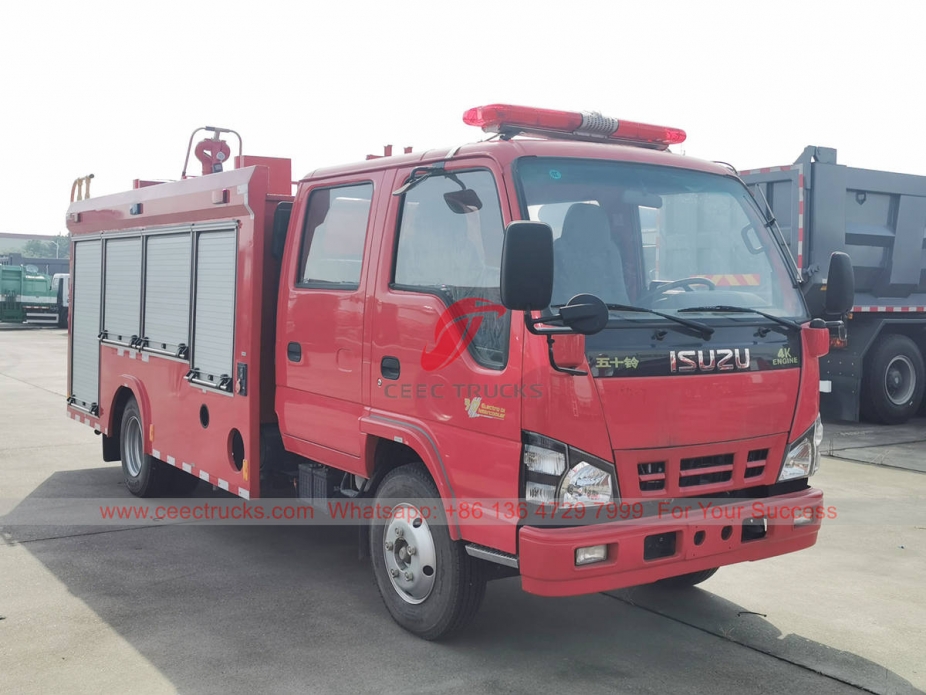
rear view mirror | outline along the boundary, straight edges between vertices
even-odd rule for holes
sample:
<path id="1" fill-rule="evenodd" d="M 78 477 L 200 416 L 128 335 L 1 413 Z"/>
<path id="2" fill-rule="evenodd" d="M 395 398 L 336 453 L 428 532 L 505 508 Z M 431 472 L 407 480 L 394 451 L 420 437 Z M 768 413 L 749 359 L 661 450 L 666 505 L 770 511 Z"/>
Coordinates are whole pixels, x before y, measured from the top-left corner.
<path id="1" fill-rule="evenodd" d="M 622 193 L 622 201 L 627 204 L 656 209 L 661 209 L 663 205 L 663 198 L 659 195 L 637 190 L 627 189 Z"/>
<path id="2" fill-rule="evenodd" d="M 753 255 L 757 255 L 763 252 L 764 249 L 758 236 L 756 228 L 750 223 L 743 227 L 741 231 L 742 238 L 748 252 Z"/>
<path id="3" fill-rule="evenodd" d="M 559 313 L 563 323 L 575 332 L 584 335 L 593 335 L 604 329 L 609 319 L 609 311 L 606 305 L 599 297 L 589 294 L 580 294 L 573 297 L 565 306 L 561 307 Z"/>
<path id="4" fill-rule="evenodd" d="M 506 229 L 501 258 L 500 291 L 502 305 L 511 310 L 528 311 L 541 310 L 549 306 L 552 297 L 553 281 L 553 237 L 552 228 L 545 223 L 528 221 L 516 221 L 510 223 Z"/>
<path id="5" fill-rule="evenodd" d="M 477 193 L 471 189 L 464 189 L 462 190 L 449 192 L 444 194 L 444 199 L 451 211 L 457 214 L 465 214 L 477 211 L 482 208 L 482 202 Z"/>
<path id="6" fill-rule="evenodd" d="M 824 306 L 825 312 L 830 315 L 842 315 L 851 311 L 854 301 L 854 272 L 850 258 L 847 254 L 840 252 L 834 252 L 831 256 L 827 279 Z"/>

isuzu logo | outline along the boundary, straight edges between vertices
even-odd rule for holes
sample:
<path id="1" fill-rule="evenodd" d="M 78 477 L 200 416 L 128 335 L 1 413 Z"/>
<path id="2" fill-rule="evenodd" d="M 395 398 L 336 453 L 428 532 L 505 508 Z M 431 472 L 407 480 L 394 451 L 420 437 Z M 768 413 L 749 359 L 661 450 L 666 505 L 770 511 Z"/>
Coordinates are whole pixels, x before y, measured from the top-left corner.
<path id="1" fill-rule="evenodd" d="M 750 352 L 748 348 L 725 349 L 670 351 L 670 372 L 675 373 L 706 372 L 721 371 L 748 370 L 750 366 Z"/>

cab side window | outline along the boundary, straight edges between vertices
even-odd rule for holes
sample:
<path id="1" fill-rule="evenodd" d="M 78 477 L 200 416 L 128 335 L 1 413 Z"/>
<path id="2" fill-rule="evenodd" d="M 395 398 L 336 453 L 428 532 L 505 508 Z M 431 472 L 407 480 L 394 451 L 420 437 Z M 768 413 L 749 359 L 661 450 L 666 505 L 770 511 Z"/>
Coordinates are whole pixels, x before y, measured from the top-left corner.
<path id="1" fill-rule="evenodd" d="M 392 287 L 399 290 L 426 292 L 441 297 L 446 305 L 465 299 L 483 299 L 495 305 L 500 303 L 500 261 L 504 229 L 500 203 L 494 177 L 487 169 L 461 172 L 453 172 L 453 176 L 433 175 L 415 186 L 404 195 Z M 482 320 L 478 331 L 470 346 L 471 355 L 483 366 L 501 368 L 507 363 L 509 312 L 500 310 L 480 313 Z"/>
<path id="2" fill-rule="evenodd" d="M 300 287 L 354 289 L 359 287 L 366 234 L 369 220 L 373 187 L 371 183 L 355 185 L 313 191 L 310 195 L 304 225 L 300 261 L 296 285 Z"/>

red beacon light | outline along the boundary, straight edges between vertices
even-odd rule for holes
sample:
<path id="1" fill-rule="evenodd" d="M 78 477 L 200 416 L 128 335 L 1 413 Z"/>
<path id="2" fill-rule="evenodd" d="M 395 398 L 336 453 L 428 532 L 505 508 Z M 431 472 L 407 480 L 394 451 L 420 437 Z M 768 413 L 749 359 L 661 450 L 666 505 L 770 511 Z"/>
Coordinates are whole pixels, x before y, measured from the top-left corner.
<path id="1" fill-rule="evenodd" d="M 542 135 L 554 138 L 572 139 L 602 142 L 607 141 L 664 150 L 671 145 L 683 143 L 687 137 L 685 131 L 675 128 L 640 123 L 607 117 L 595 112 L 570 112 L 500 104 L 471 108 L 464 113 L 463 119 L 466 124 L 481 127 L 484 132 L 498 133 L 507 138 L 520 133 Z"/>

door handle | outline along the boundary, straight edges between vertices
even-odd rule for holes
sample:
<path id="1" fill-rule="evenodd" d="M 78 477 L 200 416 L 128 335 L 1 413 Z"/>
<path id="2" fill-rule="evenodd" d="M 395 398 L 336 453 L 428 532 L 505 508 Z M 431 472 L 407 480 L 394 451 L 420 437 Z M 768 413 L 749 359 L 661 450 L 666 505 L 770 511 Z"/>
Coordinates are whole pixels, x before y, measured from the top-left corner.
<path id="1" fill-rule="evenodd" d="M 400 375 L 400 363 L 399 358 L 388 356 L 382 358 L 381 363 L 381 373 L 384 378 L 392 380 L 397 380 Z"/>
<path id="2" fill-rule="evenodd" d="M 287 347 L 287 356 L 289 361 L 296 362 L 300 362 L 302 354 L 301 351 L 301 345 L 296 342 L 290 342 Z"/>

